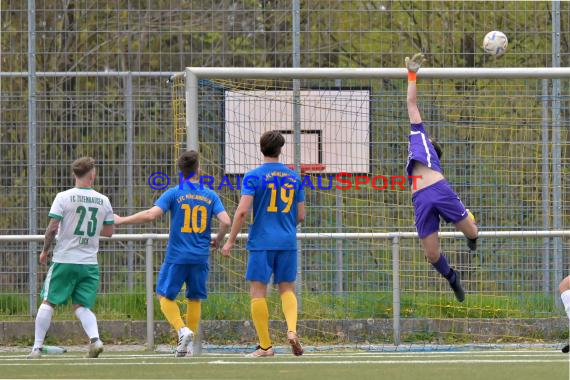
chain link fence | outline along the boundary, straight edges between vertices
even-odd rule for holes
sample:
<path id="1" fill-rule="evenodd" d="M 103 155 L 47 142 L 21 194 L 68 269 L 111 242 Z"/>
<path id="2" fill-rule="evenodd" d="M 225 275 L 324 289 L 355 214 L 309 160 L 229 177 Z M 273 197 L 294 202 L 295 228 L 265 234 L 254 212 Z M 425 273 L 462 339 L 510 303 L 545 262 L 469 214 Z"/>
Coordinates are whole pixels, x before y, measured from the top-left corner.
<path id="1" fill-rule="evenodd" d="M 92 155 L 98 162 L 97 190 L 109 196 L 117 214 L 128 214 L 151 206 L 160 193 L 148 187 L 147 178 L 153 172 L 175 173 L 172 98 L 168 77 L 188 66 L 291 67 L 293 37 L 291 1 L 220 0 L 144 2 L 35 1 L 35 47 L 28 45 L 29 13 L 26 2 L 1 0 L 0 21 L 0 194 L 4 217 L 0 222 L 0 234 L 42 233 L 47 223 L 47 212 L 56 193 L 73 185 L 69 165 L 80 155 Z M 404 57 L 418 50 L 426 52 L 431 67 L 543 67 L 552 65 L 552 11 L 550 2 L 384 1 L 337 1 L 313 0 L 300 3 L 300 65 L 304 67 L 401 67 Z M 541 156 L 543 122 L 550 138 L 552 119 L 541 115 L 543 97 L 551 108 L 550 88 L 539 81 L 491 84 L 486 91 L 477 81 L 456 81 L 451 84 L 436 81 L 422 88 L 422 110 L 431 124 L 445 120 L 435 135 L 449 146 L 446 173 L 465 202 L 478 208 L 480 224 L 490 229 L 543 229 L 553 215 L 543 213 L 541 189 L 536 178 L 521 178 L 528 169 L 537 175 L 544 172 L 538 161 L 530 168 L 521 163 L 527 155 Z M 351 309 L 372 317 L 387 315 L 385 309 L 376 309 L 367 292 L 376 297 L 390 293 L 390 247 L 388 243 L 310 241 L 304 244 L 304 290 L 323 296 L 314 300 L 315 305 L 328 297 L 334 308 L 334 292 L 339 290 L 336 250 L 344 251 L 342 291 L 352 293 L 356 303 L 337 304 L 338 319 L 351 315 Z M 101 248 L 102 286 L 98 312 L 104 319 L 140 319 L 144 292 L 144 243 L 108 242 Z M 398 81 L 303 83 L 303 88 L 346 86 L 372 87 L 373 132 L 370 143 L 377 168 L 399 174 L 405 157 L 403 89 Z M 507 239 L 481 247 L 494 260 L 498 281 L 481 284 L 482 277 L 470 279 L 479 292 L 517 292 L 521 286 L 529 293 L 554 295 L 554 279 L 531 274 L 544 268 L 537 257 L 553 249 L 548 240 L 514 241 Z M 27 296 L 42 285 L 44 269 L 40 268 L 37 279 L 30 275 L 38 248 L 37 244 L 9 243 L 0 245 L 0 314 L 4 318 L 24 318 L 34 313 L 35 298 Z M 371 204 L 345 204 L 345 222 L 352 217 L 359 222 L 342 226 L 342 231 L 411 230 L 409 194 L 386 193 L 365 195 L 378 207 L 380 217 L 365 211 Z M 220 127 L 223 84 L 202 83 L 204 120 L 200 140 L 215 147 L 224 141 Z M 428 265 L 418 267 L 419 243 L 411 242 L 402 251 L 402 280 L 413 304 L 434 305 L 425 299 L 413 301 L 413 289 L 429 287 L 441 292 L 427 272 Z M 212 258 L 211 288 L 213 294 L 244 293 L 243 256 L 229 263 Z M 315 192 L 308 195 L 307 231 L 337 231 L 334 195 Z M 483 56 L 480 45 L 487 30 L 502 29 L 510 39 L 509 50 L 500 61 Z M 570 3 L 562 2 L 560 14 L 560 66 L 568 66 L 570 53 Z M 29 57 L 35 57 L 35 162 L 30 162 Z M 493 173 L 494 188 L 486 187 L 490 162 L 473 162 L 469 139 L 487 159 L 510 160 L 510 165 Z M 473 258 L 461 254 L 456 242 L 444 243 L 453 260 L 466 268 L 483 267 L 484 256 Z M 166 220 L 155 224 L 120 228 L 123 233 L 166 233 Z M 568 82 L 562 81 L 561 102 L 562 131 L 568 128 Z M 224 302 L 212 299 L 212 308 L 205 310 L 206 319 L 223 317 Z M 486 120 L 476 120 L 481 129 L 466 133 L 483 101 L 487 107 Z M 565 132 L 561 140 L 562 176 L 569 158 Z M 567 181 L 562 181 L 562 216 L 568 211 Z M 482 134 L 491 129 L 500 137 L 489 147 Z M 226 207 L 232 212 L 238 195 L 225 193 Z M 164 242 L 155 242 L 155 253 L 164 251 Z M 231 315 L 248 319 L 246 309 Z M 514 100 L 509 104 L 495 105 L 502 98 Z M 317 309 L 312 314 L 322 318 L 326 313 Z M 514 257 L 517 271 L 508 271 Z M 529 305 L 527 310 L 537 315 L 541 312 Z M 37 215 L 37 221 L 31 224 L 30 213 Z M 375 258 L 370 252 L 384 252 Z M 156 255 L 156 269 L 162 256 Z M 361 194 L 345 194 L 352 199 Z"/>

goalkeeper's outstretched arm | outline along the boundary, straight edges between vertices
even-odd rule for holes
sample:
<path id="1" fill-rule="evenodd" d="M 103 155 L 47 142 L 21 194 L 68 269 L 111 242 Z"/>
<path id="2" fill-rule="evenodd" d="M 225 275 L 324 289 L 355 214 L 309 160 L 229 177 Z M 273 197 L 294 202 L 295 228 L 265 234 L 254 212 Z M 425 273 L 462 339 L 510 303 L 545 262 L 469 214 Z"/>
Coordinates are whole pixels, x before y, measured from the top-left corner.
<path id="1" fill-rule="evenodd" d="M 407 104 L 408 113 L 409 115 L 410 123 L 415 124 L 422 122 L 421 115 L 417 105 L 417 101 L 416 76 L 416 72 L 420 69 L 421 65 L 425 60 L 423 54 L 417 52 L 412 58 L 406 57 L 405 61 L 408 72 Z"/>
<path id="2" fill-rule="evenodd" d="M 417 105 L 416 88 L 416 80 L 412 81 L 408 81 L 407 98 L 407 106 L 410 122 L 412 124 L 417 124 L 422 122 L 421 115 Z"/>

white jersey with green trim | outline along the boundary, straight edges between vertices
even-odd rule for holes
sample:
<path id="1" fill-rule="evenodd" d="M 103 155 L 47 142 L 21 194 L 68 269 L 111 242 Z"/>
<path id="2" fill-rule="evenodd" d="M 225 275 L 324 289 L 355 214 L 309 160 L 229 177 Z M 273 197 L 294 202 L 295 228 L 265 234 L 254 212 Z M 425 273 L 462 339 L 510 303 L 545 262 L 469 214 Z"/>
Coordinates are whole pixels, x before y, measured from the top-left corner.
<path id="1" fill-rule="evenodd" d="M 73 188 L 57 194 L 49 212 L 49 217 L 60 220 L 52 262 L 79 264 L 97 264 L 97 254 L 99 247 L 99 238 L 101 230 L 104 224 L 114 224 L 114 214 L 109 199 L 91 188 Z"/>

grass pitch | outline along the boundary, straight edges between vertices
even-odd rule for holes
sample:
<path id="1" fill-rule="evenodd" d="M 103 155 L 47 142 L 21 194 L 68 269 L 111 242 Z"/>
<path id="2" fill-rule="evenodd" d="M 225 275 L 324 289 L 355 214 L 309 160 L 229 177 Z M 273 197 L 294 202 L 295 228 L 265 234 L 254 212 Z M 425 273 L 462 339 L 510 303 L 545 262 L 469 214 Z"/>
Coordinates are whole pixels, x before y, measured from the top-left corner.
<path id="1" fill-rule="evenodd" d="M 57 356 L 46 356 L 38 360 L 27 360 L 22 353 L 0 354 L 0 378 L 14 378 L 135 379 L 307 379 L 315 380 L 320 379 L 334 380 L 339 379 L 363 380 L 370 379 L 391 379 L 453 380 L 464 379 L 480 380 L 501 379 L 517 380 L 544 379 L 569 379 L 569 356 L 556 351 L 540 351 L 519 350 L 515 351 L 470 351 L 466 352 L 382 353 L 367 352 L 347 353 L 311 353 L 298 358 L 287 354 L 279 354 L 272 358 L 250 359 L 240 354 L 207 354 L 192 358 L 174 358 L 171 354 L 140 352 L 106 352 L 99 359 L 84 359 L 83 353 L 75 352 Z"/>

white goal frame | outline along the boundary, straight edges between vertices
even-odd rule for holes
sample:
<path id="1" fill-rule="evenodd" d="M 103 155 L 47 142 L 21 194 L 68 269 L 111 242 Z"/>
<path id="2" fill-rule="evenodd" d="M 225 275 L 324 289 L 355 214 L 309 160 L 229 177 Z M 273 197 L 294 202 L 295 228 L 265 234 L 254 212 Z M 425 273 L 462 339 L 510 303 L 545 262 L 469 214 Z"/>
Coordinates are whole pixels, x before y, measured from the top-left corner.
<path id="1" fill-rule="evenodd" d="M 235 67 L 231 68 L 221 67 L 187 67 L 184 72 L 176 73 L 174 77 L 185 76 L 187 149 L 198 150 L 198 83 L 200 79 L 337 79 L 407 79 L 407 72 L 406 68 L 251 68 Z M 418 78 L 433 79 L 564 79 L 570 78 L 570 68 L 511 68 L 423 68 L 418 73 Z"/>

